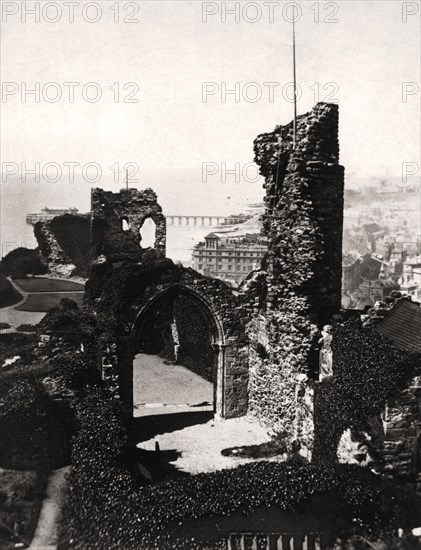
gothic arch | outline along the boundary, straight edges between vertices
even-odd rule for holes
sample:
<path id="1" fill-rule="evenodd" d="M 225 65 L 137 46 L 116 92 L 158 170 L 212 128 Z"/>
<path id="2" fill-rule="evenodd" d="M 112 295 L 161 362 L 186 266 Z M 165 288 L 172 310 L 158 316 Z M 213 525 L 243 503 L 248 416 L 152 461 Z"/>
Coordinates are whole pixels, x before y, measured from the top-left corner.
<path id="1" fill-rule="evenodd" d="M 157 305 L 166 299 L 173 300 L 180 296 L 185 296 L 190 299 L 209 323 L 210 331 L 212 338 L 212 347 L 214 352 L 215 388 L 215 414 L 222 417 L 226 415 L 224 388 L 225 374 L 225 333 L 222 320 L 211 303 L 195 290 L 183 284 L 178 283 L 174 283 L 161 290 L 154 294 L 139 310 L 134 320 L 130 334 L 129 346 L 131 351 L 131 357 L 134 358 L 138 349 L 138 339 L 147 321 L 149 315 Z"/>

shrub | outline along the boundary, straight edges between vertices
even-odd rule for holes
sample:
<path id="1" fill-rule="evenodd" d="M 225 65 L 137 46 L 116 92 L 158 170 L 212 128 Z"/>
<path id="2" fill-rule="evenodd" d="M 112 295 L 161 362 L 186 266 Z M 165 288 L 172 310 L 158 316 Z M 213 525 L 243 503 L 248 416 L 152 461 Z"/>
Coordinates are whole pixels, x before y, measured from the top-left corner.
<path id="1" fill-rule="evenodd" d="M 36 526 L 44 495 L 44 488 L 47 480 L 48 472 L 45 468 L 37 471 L 22 471 L 6 470 L 0 471 L 0 501 L 1 505 L 0 512 L 0 525 L 7 528 L 0 530 L 0 548 L 4 549 L 13 548 L 15 540 L 24 541 L 31 540 Z M 18 539 L 12 534 L 13 530 L 17 533 Z"/>
<path id="2" fill-rule="evenodd" d="M 21 300 L 22 296 L 19 293 L 12 285 L 8 279 L 0 272 L 0 307 L 6 307 L 14 304 Z"/>
<path id="3" fill-rule="evenodd" d="M 76 392 L 81 392 L 89 386 L 93 386 L 100 383 L 100 373 L 96 366 L 95 358 L 89 353 L 79 353 L 61 353 L 54 357 L 52 363 L 55 373 L 62 378 L 65 387 Z"/>
<path id="4" fill-rule="evenodd" d="M 47 460 L 48 432 L 45 421 L 46 415 L 46 407 L 45 398 L 37 385 L 29 379 L 21 376 L 3 379 L 0 388 L 0 445 L 2 464 L 10 465 L 16 467 L 28 464 L 32 461 L 45 464 Z"/>
<path id="5" fill-rule="evenodd" d="M 85 311 L 80 310 L 76 302 L 67 298 L 63 298 L 58 306 L 51 308 L 38 325 L 38 331 L 41 333 L 51 333 L 65 338 L 69 341 L 76 345 L 84 344 L 85 348 L 91 349 L 95 348 L 95 340 L 96 322 L 94 317 Z"/>
<path id="6" fill-rule="evenodd" d="M 46 266 L 40 258 L 38 249 L 29 249 L 22 247 L 19 248 L 14 249 L 3 258 L 0 265 L 0 271 L 6 275 L 10 275 L 14 278 L 25 278 L 28 274 L 35 275 L 44 275 L 48 270 Z"/>
<path id="7" fill-rule="evenodd" d="M 209 516 L 228 516 L 238 512 L 249 514 L 260 507 L 277 506 L 284 510 L 298 510 L 314 495 L 333 491 L 337 496 L 343 515 L 355 518 L 356 527 L 375 536 L 384 530 L 393 528 L 396 517 L 394 500 L 378 478 L 370 472 L 355 466 L 344 465 L 333 468 L 310 464 L 263 462 L 252 463 L 232 469 L 174 479 L 146 487 L 139 487 L 130 469 L 134 464 L 128 449 L 128 439 L 117 403 L 98 391 L 89 394 L 77 404 L 78 432 L 73 441 L 73 465 L 63 527 L 66 536 L 73 540 L 74 547 L 81 550 L 118 549 L 183 548 L 182 543 L 171 541 L 169 534 L 175 526 L 185 521 Z M 194 546 L 185 546 L 190 550 Z"/>
<path id="8" fill-rule="evenodd" d="M 29 324 L 24 324 L 26 323 L 19 325 L 16 329 L 17 331 L 22 332 L 37 332 L 37 328 L 35 325 Z"/>
<path id="9" fill-rule="evenodd" d="M 38 250 L 36 249 L 30 249 L 23 247 L 18 247 L 10 252 L 5 256 L 2 259 L 0 263 L 0 271 L 5 274 L 10 275 L 13 264 L 17 261 L 23 258 L 30 258 L 39 257 Z"/>
<path id="10" fill-rule="evenodd" d="M 315 433 L 313 460 L 321 460 L 332 463 L 337 461 L 336 452 L 341 435 L 347 429 L 365 429 L 368 419 L 381 413 L 389 396 L 403 383 L 406 377 L 414 373 L 420 358 L 419 354 L 403 351 L 393 346 L 389 340 L 371 329 L 363 328 L 359 318 L 351 318 L 345 322 L 334 326 L 332 345 L 334 372 L 332 377 L 324 380 L 316 386 L 314 407 Z"/>
<path id="11" fill-rule="evenodd" d="M 0 322 L 0 329 L 8 329 L 12 326 L 9 324 L 4 322 Z"/>

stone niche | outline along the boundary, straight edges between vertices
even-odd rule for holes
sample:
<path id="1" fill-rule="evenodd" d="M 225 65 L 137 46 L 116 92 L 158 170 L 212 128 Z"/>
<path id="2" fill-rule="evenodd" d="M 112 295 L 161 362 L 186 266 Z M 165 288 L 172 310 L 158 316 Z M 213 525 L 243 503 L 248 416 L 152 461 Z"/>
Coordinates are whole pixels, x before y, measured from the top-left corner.
<path id="1" fill-rule="evenodd" d="M 157 196 L 153 190 L 149 189 L 141 190 L 133 189 L 121 190 L 118 194 L 98 188 L 94 188 L 91 195 L 91 244 L 94 256 L 104 255 L 109 261 L 116 262 L 130 260 L 140 260 L 146 248 L 142 248 L 141 237 L 141 229 L 146 219 L 152 219 L 155 224 L 155 241 L 154 248 L 160 255 L 165 256 L 166 242 L 166 221 L 161 208 L 157 201 Z"/>

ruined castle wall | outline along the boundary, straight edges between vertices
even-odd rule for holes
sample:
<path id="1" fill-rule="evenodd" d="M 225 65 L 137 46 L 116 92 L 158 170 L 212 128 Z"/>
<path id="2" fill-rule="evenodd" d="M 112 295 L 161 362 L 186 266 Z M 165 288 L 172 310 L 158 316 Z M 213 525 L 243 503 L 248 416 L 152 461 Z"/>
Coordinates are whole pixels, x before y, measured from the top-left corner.
<path id="1" fill-rule="evenodd" d="M 410 381 L 403 390 L 388 402 L 384 415 L 384 446 L 382 450 L 382 456 L 384 463 L 384 473 L 386 478 L 402 484 L 407 484 L 421 494 L 421 366 L 416 375 Z"/>
<path id="2" fill-rule="evenodd" d="M 217 389 L 221 394 L 222 409 L 217 409 L 218 413 L 227 418 L 238 417 L 247 414 L 249 369 L 248 362 L 248 342 L 245 332 L 245 326 L 250 318 L 250 313 L 240 300 L 224 282 L 206 277 L 190 269 L 174 265 L 170 260 L 166 259 L 122 266 L 115 268 L 103 260 L 93 267 L 92 276 L 86 287 L 85 299 L 87 303 L 95 308 L 104 338 L 104 362 L 103 367 L 104 377 L 111 391 L 119 395 L 130 409 L 133 405 L 133 385 L 132 366 L 133 358 L 139 350 L 138 343 L 142 336 L 142 321 L 153 306 L 166 300 L 172 301 L 178 297 L 186 297 L 205 313 L 213 334 L 212 350 L 218 361 L 218 372 Z M 111 341 L 116 345 L 111 359 L 108 350 Z"/>
<path id="3" fill-rule="evenodd" d="M 261 291 L 265 294 L 265 301 L 258 306 L 264 314 L 258 324 L 254 321 L 249 324 L 248 333 L 251 343 L 249 401 L 251 410 L 277 432 L 282 432 L 292 448 L 300 447 L 306 456 L 311 452 L 313 423 L 313 379 L 318 376 L 320 330 L 340 307 L 341 299 L 342 226 L 344 175 L 343 168 L 339 165 L 338 126 L 338 107 L 330 104 L 317 104 L 311 112 L 298 118 L 296 146 L 293 146 L 292 124 L 277 127 L 274 132 L 259 136 L 255 142 L 255 159 L 265 177 L 266 211 L 263 222 L 268 241 L 268 252 L 260 278 Z M 252 304 L 256 308 L 256 293 L 251 292 Z"/>
<path id="4" fill-rule="evenodd" d="M 50 273 L 58 276 L 69 277 L 76 275 L 86 277 L 88 272 L 91 259 L 90 238 L 89 230 L 90 224 L 89 216 L 64 214 L 49 221 L 35 223 L 34 233 L 43 256 L 48 263 L 48 268 Z"/>
<path id="5" fill-rule="evenodd" d="M 97 188 L 92 190 L 91 201 L 91 244 L 96 256 L 104 255 L 112 261 L 134 260 L 141 259 L 143 250 L 141 244 L 141 229 L 146 219 L 151 218 L 156 226 L 155 249 L 165 256 L 166 238 L 166 220 L 158 203 L 156 194 L 150 189 L 140 191 L 136 189 L 122 190 L 118 193 L 114 193 Z M 123 220 L 128 224 L 128 230 L 123 229 Z"/>

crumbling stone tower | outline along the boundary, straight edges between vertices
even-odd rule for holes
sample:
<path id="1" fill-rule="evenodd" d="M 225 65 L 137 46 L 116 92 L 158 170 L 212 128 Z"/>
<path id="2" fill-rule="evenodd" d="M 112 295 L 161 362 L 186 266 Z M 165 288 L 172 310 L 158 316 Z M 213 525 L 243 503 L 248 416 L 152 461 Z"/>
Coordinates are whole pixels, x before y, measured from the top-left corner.
<path id="1" fill-rule="evenodd" d="M 140 191 L 136 189 L 124 189 L 117 193 L 106 191 L 96 187 L 91 194 L 91 245 L 94 256 L 104 255 L 111 261 L 116 262 L 126 260 L 140 260 L 144 250 L 141 246 L 141 238 L 140 231 L 146 219 L 150 218 L 154 221 L 156 228 L 154 249 L 158 251 L 160 255 L 165 256 L 166 240 L 166 221 L 161 208 L 157 201 L 157 196 L 151 188 Z"/>
<path id="2" fill-rule="evenodd" d="M 338 105 L 318 103 L 309 114 L 298 117 L 296 143 L 294 149 L 292 124 L 276 127 L 274 132 L 260 135 L 255 142 L 256 161 L 265 177 L 266 207 L 264 218 L 264 230 L 268 238 L 269 247 L 268 264 L 268 296 L 271 307 L 276 307 L 280 298 L 285 297 L 293 290 L 307 300 L 307 312 L 314 322 L 321 327 L 341 306 L 341 292 L 343 205 L 344 169 L 339 164 L 338 119 Z"/>
<path id="3" fill-rule="evenodd" d="M 295 147 L 293 141 L 293 125 L 277 126 L 273 132 L 260 135 L 255 141 L 255 159 L 265 180 L 266 195 L 265 200 L 264 231 L 268 238 L 268 254 L 260 276 L 261 296 L 265 296 L 256 319 L 251 323 L 249 332 L 251 341 L 250 408 L 279 432 L 283 432 L 292 447 L 311 449 L 312 429 L 312 380 L 318 376 L 318 349 L 321 329 L 341 306 L 341 279 L 344 169 L 339 164 L 338 121 L 338 106 L 331 104 L 319 103 L 306 115 L 298 117 Z"/>

